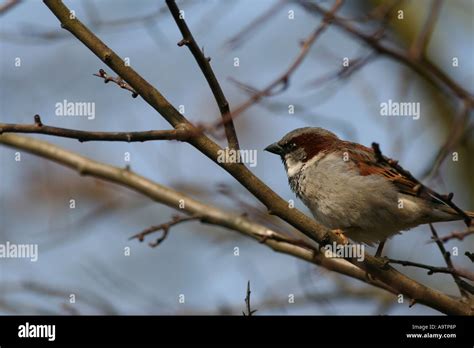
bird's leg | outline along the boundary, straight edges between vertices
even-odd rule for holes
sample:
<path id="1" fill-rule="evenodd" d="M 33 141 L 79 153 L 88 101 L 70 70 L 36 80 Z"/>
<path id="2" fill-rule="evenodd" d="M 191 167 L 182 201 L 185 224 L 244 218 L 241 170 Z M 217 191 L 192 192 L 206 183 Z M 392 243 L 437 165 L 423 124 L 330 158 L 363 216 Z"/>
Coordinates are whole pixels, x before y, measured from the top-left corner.
<path id="1" fill-rule="evenodd" d="M 381 257 L 382 252 L 386 241 L 386 239 L 385 239 L 381 241 L 378 246 L 375 254 L 375 257 Z"/>
<path id="2" fill-rule="evenodd" d="M 348 244 L 349 242 L 346 236 L 345 235 L 343 230 L 339 229 L 334 229 L 333 231 L 336 235 L 342 239 L 343 244 Z"/>
<path id="3" fill-rule="evenodd" d="M 381 241 L 378 246 L 375 255 L 375 257 L 381 257 L 382 252 L 386 241 L 388 239 L 385 239 Z M 367 271 L 366 273 L 366 279 L 370 281 L 376 280 L 375 279 L 375 278 L 371 276 Z"/>

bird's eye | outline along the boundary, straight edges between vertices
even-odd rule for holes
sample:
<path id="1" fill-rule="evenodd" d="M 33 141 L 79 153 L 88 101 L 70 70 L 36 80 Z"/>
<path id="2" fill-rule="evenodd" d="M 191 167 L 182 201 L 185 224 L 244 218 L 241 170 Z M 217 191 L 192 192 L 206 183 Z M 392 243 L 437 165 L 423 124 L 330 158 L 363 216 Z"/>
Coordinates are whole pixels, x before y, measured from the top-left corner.
<path id="1" fill-rule="evenodd" d="M 287 152 L 294 150 L 296 147 L 296 143 L 292 142 L 288 142 L 282 145 L 282 146 L 285 150 Z"/>

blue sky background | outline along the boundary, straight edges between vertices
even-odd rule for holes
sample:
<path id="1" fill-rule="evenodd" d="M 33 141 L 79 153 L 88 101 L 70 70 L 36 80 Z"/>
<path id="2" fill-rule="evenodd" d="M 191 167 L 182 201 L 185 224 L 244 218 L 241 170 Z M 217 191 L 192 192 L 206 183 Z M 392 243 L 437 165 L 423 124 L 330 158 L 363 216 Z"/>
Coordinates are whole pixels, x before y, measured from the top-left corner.
<path id="1" fill-rule="evenodd" d="M 260 314 L 373 314 L 379 309 L 377 302 L 352 299 L 312 302 L 304 298 L 304 293 L 333 292 L 341 286 L 334 275 L 285 255 L 280 255 L 253 241 L 226 230 L 192 222 L 174 227 L 165 243 L 153 249 L 128 237 L 149 226 L 167 221 L 174 211 L 126 189 L 91 178 L 84 178 L 54 163 L 23 153 L 21 163 L 13 160 L 15 150 L 0 146 L 0 242 L 39 243 L 39 260 L 35 264 L 27 260 L 0 259 L 0 313 L 67 313 L 74 311 L 84 314 L 109 313 L 131 314 L 216 313 L 225 308 L 238 315 L 243 308 L 247 280 L 251 280 L 253 301 Z M 331 82 L 316 90 L 308 84 L 316 78 L 340 69 L 342 57 L 355 58 L 370 51 L 332 26 L 317 41 L 305 61 L 292 77 L 290 87 L 285 93 L 250 108 L 235 121 L 242 149 L 258 149 L 258 165 L 252 171 L 285 199 L 294 199 L 280 160 L 262 149 L 296 127 L 320 126 L 331 130 L 343 138 L 367 145 L 377 141 L 385 154 L 400 160 L 402 165 L 416 175 L 422 172 L 443 142 L 448 128 L 434 114 L 440 111 L 438 102 L 430 98 L 425 84 L 411 71 L 388 58 L 380 57 L 347 80 Z M 132 99 L 128 92 L 91 75 L 101 68 L 112 72 L 81 43 L 59 27 L 58 21 L 41 1 L 26 1 L 1 17 L 0 27 L 1 73 L 0 122 L 31 123 L 35 114 L 40 114 L 44 124 L 69 128 L 110 131 L 169 129 L 168 123 L 140 98 Z M 212 58 L 212 66 L 233 108 L 246 100 L 246 93 L 231 83 L 229 77 L 261 89 L 282 73 L 299 52 L 298 42 L 309 34 L 321 21 L 290 2 L 235 50 L 224 43 L 276 2 L 240 0 L 236 1 L 187 1 L 182 4 L 188 24 L 198 42 Z M 121 57 L 129 57 L 132 67 L 157 88 L 175 105 L 185 105 L 185 115 L 193 122 L 208 122 L 219 118 L 218 109 L 205 80 L 189 51 L 176 45 L 181 36 L 169 12 L 165 10 L 146 26 L 140 21 L 120 26 L 110 25 L 92 27 L 94 32 Z M 235 203 L 217 192 L 217 184 L 226 184 L 247 202 L 261 206 L 227 174 L 187 144 L 175 142 L 118 143 L 85 142 L 36 135 L 32 135 L 107 164 L 125 167 L 124 152 L 130 152 L 132 169 L 144 176 L 230 210 L 240 211 Z M 427 53 L 445 71 L 468 90 L 474 90 L 472 29 L 473 5 L 471 1 L 450 1 L 445 4 Z M 94 15 L 102 21 L 145 16 L 164 6 L 160 1 L 66 1 L 86 25 L 93 23 Z M 440 265 L 444 262 L 435 246 L 427 243 L 431 235 L 425 225 L 391 239 L 384 252 L 395 258 Z M 441 192 L 453 191 L 458 205 L 473 210 L 472 184 L 460 180 L 458 167 L 469 159 L 463 156 L 458 163 L 447 160 L 442 169 L 442 180 L 431 183 Z M 380 103 L 389 99 L 421 102 L 421 119 L 380 117 Z M 96 102 L 96 119 L 55 116 L 55 104 L 64 100 Z M 442 275 L 428 276 L 421 270 L 405 268 L 403 272 L 441 290 L 457 294 L 451 278 Z M 390 307 L 389 314 L 430 314 L 436 312 L 419 304 L 409 310 L 406 303 Z M 448 247 L 459 246 L 460 252 L 453 262 L 464 267 L 473 267 L 463 255 L 465 250 L 474 250 L 472 240 L 449 243 Z M 297 302 L 272 309 L 258 304 L 270 298 L 285 302 L 289 294 L 295 294 Z M 463 223 L 438 224 L 440 235 L 463 227 Z M 415 22 L 422 21 L 426 1 L 418 1 Z M 454 69 L 449 66 L 452 56 L 459 56 L 460 67 Z M 70 293 L 76 294 L 77 304 L 64 306 Z M 39 285 L 60 291 L 56 295 L 38 290 Z M 350 3 L 346 15 L 358 10 L 359 2 Z M 51 33 L 60 37 L 46 40 L 37 33 Z M 288 115 L 287 104 L 297 105 L 295 115 Z M 186 294 L 186 304 L 178 304 L 178 294 Z M 266 108 L 266 103 L 282 103 L 275 110 Z M 131 247 L 131 257 L 123 256 L 123 247 Z M 288 20 L 288 10 L 295 10 L 295 20 Z M 351 286 L 364 286 L 355 281 L 342 279 Z M 76 209 L 69 209 L 70 198 L 76 199 Z M 234 56 L 240 58 L 240 67 L 233 67 Z M 14 67 L 15 57 L 21 57 L 21 67 Z M 234 247 L 240 247 L 240 256 L 233 256 Z M 298 201 L 297 208 L 309 211 Z"/>

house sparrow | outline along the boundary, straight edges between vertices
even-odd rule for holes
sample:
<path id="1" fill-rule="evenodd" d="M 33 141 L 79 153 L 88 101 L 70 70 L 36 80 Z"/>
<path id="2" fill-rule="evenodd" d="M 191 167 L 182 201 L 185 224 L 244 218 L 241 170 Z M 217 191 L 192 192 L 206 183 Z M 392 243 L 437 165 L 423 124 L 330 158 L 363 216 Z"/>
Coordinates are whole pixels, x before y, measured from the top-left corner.
<path id="1" fill-rule="evenodd" d="M 379 161 L 373 149 L 351 142 L 341 140 L 333 133 L 321 128 L 306 127 L 294 130 L 286 135 L 279 141 L 268 146 L 265 150 L 280 156 L 284 164 L 291 188 L 310 210 L 317 221 L 329 228 L 342 230 L 346 236 L 354 241 L 372 245 L 381 242 L 403 230 L 407 230 L 421 224 L 443 221 L 463 220 L 463 216 L 436 197 L 433 191 L 427 188 L 419 192 L 420 185 L 387 163 Z M 474 212 L 466 212 L 472 220 Z"/>

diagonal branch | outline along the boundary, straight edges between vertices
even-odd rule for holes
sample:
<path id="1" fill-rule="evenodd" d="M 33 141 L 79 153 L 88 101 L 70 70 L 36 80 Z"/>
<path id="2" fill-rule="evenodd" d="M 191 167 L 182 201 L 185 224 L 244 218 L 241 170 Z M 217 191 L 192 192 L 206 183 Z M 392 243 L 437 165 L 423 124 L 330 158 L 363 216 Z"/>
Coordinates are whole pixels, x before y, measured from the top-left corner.
<path id="1" fill-rule="evenodd" d="M 194 38 L 185 21 L 184 16 L 182 16 L 178 7 L 174 0 L 167 0 L 166 2 L 173 17 L 183 37 L 183 38 L 178 44 L 178 46 L 186 45 L 189 49 L 194 57 L 206 79 L 217 103 L 222 117 L 226 117 L 227 115 L 231 115 L 229 104 L 211 67 L 210 62 L 210 57 L 206 57 Z M 230 118 L 228 122 L 225 123 L 225 131 L 229 147 L 238 150 L 239 148 L 239 144 L 232 118 Z"/>

